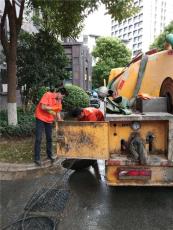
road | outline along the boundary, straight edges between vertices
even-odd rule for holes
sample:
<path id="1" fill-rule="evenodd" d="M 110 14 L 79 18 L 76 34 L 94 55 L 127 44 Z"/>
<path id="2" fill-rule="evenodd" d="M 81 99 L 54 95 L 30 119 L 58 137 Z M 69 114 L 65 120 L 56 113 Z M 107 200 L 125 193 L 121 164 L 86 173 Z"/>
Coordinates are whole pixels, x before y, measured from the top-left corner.
<path id="1" fill-rule="evenodd" d="M 45 175 L 39 178 L 31 178 L 13 181 L 1 181 L 1 211 L 2 227 L 12 222 L 24 212 L 24 208 L 35 192 L 47 188 L 60 189 L 68 196 L 63 197 L 59 192 L 58 197 L 64 199 L 61 202 L 57 200 L 57 196 L 53 197 L 49 196 L 47 203 L 52 202 L 52 206 L 46 207 L 43 200 L 41 209 L 29 210 L 33 212 L 37 210 L 37 216 L 39 212 L 52 217 L 52 215 L 57 222 L 57 229 L 60 230 L 139 230 L 173 230 L 173 188 L 149 187 L 107 187 L 104 180 L 103 170 L 102 173 L 102 181 L 98 182 L 95 177 L 92 171 L 85 170 L 77 173 L 69 171 L 63 179 L 63 176 L 66 170 L 62 170 L 62 173 L 58 173 Z M 57 209 L 58 202 L 62 203 L 60 204 Z"/>

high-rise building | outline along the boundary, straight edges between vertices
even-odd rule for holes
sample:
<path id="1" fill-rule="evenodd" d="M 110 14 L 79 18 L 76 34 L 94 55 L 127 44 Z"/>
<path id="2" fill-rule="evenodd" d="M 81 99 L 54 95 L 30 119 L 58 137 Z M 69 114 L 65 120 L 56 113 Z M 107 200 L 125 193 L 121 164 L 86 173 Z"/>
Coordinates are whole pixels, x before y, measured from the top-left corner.
<path id="1" fill-rule="evenodd" d="M 111 25 L 111 36 L 121 38 L 119 39 L 123 40 L 132 51 L 132 56 L 134 56 L 140 51 L 145 52 L 149 50 L 149 47 L 155 39 L 173 19 L 172 15 L 173 15 L 173 0 L 134 0 L 134 5 L 139 7 L 140 11 L 135 15 L 119 23 L 116 21 L 112 20 Z"/>

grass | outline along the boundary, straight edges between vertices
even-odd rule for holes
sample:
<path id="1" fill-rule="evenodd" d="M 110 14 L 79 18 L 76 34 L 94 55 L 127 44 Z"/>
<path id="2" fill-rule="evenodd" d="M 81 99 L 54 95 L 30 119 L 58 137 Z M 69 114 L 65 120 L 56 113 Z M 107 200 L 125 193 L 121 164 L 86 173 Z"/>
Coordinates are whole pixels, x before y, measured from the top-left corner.
<path id="1" fill-rule="evenodd" d="M 35 137 L 29 137 L 27 138 L 18 138 L 2 139 L 0 142 L 0 160 L 1 162 L 18 163 L 29 163 L 33 162 L 33 157 L 34 151 L 33 153 Z M 47 157 L 46 153 L 46 149 L 45 138 L 43 135 L 43 139 L 41 147 L 41 159 L 43 159 Z M 53 153 L 56 153 L 56 149 L 55 134 L 53 134 Z"/>

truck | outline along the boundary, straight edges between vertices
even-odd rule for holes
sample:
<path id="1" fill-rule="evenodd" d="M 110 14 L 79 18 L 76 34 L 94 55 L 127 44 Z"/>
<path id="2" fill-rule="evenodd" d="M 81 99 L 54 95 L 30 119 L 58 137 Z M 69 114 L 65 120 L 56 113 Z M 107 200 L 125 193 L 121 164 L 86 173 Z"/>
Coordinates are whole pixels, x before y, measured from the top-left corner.
<path id="1" fill-rule="evenodd" d="M 105 121 L 101 122 L 88 122 L 64 121 L 58 123 L 57 138 L 57 153 L 58 157 L 74 159 L 87 159 L 104 160 L 105 164 L 105 173 L 106 183 L 111 186 L 173 186 L 173 50 L 166 50 L 158 52 L 154 50 L 138 57 L 132 60 L 126 67 L 113 69 L 110 74 L 109 79 L 108 88 L 114 91 L 120 97 L 128 99 L 131 103 L 132 114 L 112 113 L 105 112 Z"/>

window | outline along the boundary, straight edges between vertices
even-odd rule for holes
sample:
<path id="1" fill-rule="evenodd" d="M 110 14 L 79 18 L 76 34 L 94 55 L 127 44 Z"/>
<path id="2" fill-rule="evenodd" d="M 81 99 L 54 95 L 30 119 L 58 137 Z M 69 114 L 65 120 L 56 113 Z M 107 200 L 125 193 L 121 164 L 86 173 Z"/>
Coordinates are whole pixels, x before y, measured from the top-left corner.
<path id="1" fill-rule="evenodd" d="M 123 39 L 127 39 L 128 38 L 126 33 L 125 35 L 124 33 L 123 38 Z"/>
<path id="2" fill-rule="evenodd" d="M 129 30 L 132 30 L 133 26 L 131 24 L 129 27 Z"/>
<path id="3" fill-rule="evenodd" d="M 134 20 L 134 23 L 138 21 L 138 16 L 135 16 L 133 22 Z"/>
<path id="4" fill-rule="evenodd" d="M 141 34 L 143 30 L 141 27 L 139 30 L 138 28 L 138 34 Z"/>
<path id="5" fill-rule="evenodd" d="M 137 44 L 134 44 L 133 47 L 134 50 L 137 49 Z"/>
<path id="6" fill-rule="evenodd" d="M 141 20 L 138 24 L 139 27 L 141 27 L 143 22 Z"/>
<path id="7" fill-rule="evenodd" d="M 129 38 L 131 38 L 132 34 L 132 32 L 129 32 L 128 35 Z"/>
<path id="8" fill-rule="evenodd" d="M 138 23 L 135 23 L 134 25 L 134 29 L 138 28 Z"/>
<path id="9" fill-rule="evenodd" d="M 142 40 L 142 36 L 141 34 L 138 38 L 138 41 L 141 42 Z"/>
<path id="10" fill-rule="evenodd" d="M 143 14 L 142 12 L 139 16 L 139 20 L 142 20 L 143 18 Z"/>
<path id="11" fill-rule="evenodd" d="M 142 43 L 138 43 L 138 49 L 141 49 L 142 47 Z"/>
<path id="12" fill-rule="evenodd" d="M 133 40 L 135 44 L 138 40 L 138 37 L 134 37 L 134 39 Z"/>
<path id="13" fill-rule="evenodd" d="M 143 2 L 143 0 L 139 0 L 139 4 L 140 6 Z"/>
<path id="14" fill-rule="evenodd" d="M 131 24 L 132 22 L 132 18 L 128 19 L 128 24 Z"/>
<path id="15" fill-rule="evenodd" d="M 124 30 L 124 32 L 127 32 L 127 27 L 125 27 Z"/>
<path id="16" fill-rule="evenodd" d="M 136 29 L 133 33 L 134 37 L 135 36 L 137 35 L 137 31 Z"/>
<path id="17" fill-rule="evenodd" d="M 138 5 L 138 1 L 135 1 L 134 4 L 135 7 L 139 6 Z"/>

